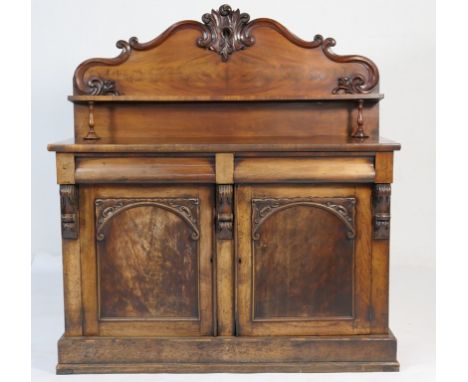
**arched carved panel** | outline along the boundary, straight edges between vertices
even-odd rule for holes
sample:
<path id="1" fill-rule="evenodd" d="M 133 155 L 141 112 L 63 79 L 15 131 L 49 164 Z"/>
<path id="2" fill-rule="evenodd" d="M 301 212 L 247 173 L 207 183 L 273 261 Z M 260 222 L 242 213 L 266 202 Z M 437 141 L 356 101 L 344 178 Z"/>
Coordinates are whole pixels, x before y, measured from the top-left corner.
<path id="1" fill-rule="evenodd" d="M 296 198 L 270 199 L 252 199 L 253 299 L 253 321 L 266 321 L 286 319 L 324 319 L 353 318 L 354 268 L 355 233 L 354 222 L 356 200 L 352 198 Z"/>
<path id="2" fill-rule="evenodd" d="M 104 320 L 126 319 L 179 320 L 199 320 L 199 256 L 198 199 L 192 198 L 168 199 L 96 199 L 96 232 L 99 290 L 99 317 Z"/>

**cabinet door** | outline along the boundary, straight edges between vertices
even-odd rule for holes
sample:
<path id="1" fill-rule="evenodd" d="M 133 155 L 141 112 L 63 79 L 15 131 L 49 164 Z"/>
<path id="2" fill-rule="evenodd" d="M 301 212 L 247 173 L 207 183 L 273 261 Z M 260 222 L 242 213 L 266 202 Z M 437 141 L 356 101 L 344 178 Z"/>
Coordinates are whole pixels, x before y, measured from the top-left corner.
<path id="1" fill-rule="evenodd" d="M 134 336 L 172 336 L 211 335 L 213 331 L 212 296 L 212 224 L 213 193 L 211 187 L 195 186 L 191 187 L 141 186 L 80 186 L 82 270 L 84 318 L 85 335 Z"/>
<path id="2" fill-rule="evenodd" d="M 299 186 L 240 186 L 236 189 L 237 245 L 237 332 L 241 335 L 281 335 L 362 334 L 370 332 L 368 312 L 370 298 L 371 266 L 371 191 L 369 186 Z"/>

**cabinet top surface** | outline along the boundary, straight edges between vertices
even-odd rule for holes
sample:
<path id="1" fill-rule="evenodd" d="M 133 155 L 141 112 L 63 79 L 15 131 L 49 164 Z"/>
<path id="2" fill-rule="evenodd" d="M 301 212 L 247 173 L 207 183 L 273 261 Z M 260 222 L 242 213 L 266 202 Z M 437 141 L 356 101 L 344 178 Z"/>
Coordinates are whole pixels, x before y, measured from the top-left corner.
<path id="1" fill-rule="evenodd" d="M 348 151 L 352 152 L 367 151 L 392 151 L 400 149 L 400 144 L 382 137 L 362 139 L 339 136 L 316 136 L 312 137 L 238 137 L 234 138 L 210 137 L 202 138 L 198 137 L 156 138 L 103 138 L 97 141 L 86 141 L 81 138 L 72 139 L 48 145 L 48 151 L 86 153 L 142 153 L 175 152 L 253 152 L 257 151 L 268 152 L 291 152 L 310 151 L 314 152 L 325 151 Z"/>

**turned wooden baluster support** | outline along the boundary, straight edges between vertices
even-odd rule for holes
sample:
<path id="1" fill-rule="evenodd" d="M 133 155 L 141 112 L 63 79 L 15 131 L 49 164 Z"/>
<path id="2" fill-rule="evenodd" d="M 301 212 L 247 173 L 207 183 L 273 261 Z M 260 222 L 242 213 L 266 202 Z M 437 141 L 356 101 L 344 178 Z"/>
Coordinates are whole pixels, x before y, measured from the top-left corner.
<path id="1" fill-rule="evenodd" d="M 355 138 L 365 138 L 369 137 L 365 132 L 363 127 L 364 125 L 363 110 L 364 100 L 360 99 L 358 102 L 358 110 L 357 123 L 357 127 L 355 131 L 353 132 L 352 137 Z"/>
<path id="2" fill-rule="evenodd" d="M 83 138 L 86 140 L 97 140 L 101 138 L 96 134 L 94 127 L 95 124 L 94 119 L 94 103 L 95 102 L 92 101 L 88 102 L 89 112 L 88 127 L 89 129 L 87 135 Z"/>

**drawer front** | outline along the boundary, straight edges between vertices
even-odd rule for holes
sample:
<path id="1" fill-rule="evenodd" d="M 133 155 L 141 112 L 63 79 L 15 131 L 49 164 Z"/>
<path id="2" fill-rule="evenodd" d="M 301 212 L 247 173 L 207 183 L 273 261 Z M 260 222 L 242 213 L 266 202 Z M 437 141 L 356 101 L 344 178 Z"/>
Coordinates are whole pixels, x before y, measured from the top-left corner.
<path id="1" fill-rule="evenodd" d="M 78 157 L 76 160 L 75 178 L 77 183 L 175 183 L 179 182 L 202 183 L 214 183 L 215 179 L 215 172 L 214 159 L 209 157 L 110 157 L 94 158 Z"/>
<path id="2" fill-rule="evenodd" d="M 238 183 L 272 183 L 276 182 L 289 183 L 344 182 L 372 182 L 375 178 L 375 170 L 373 157 L 342 157 L 288 158 L 237 158 L 234 171 L 234 181 Z"/>

